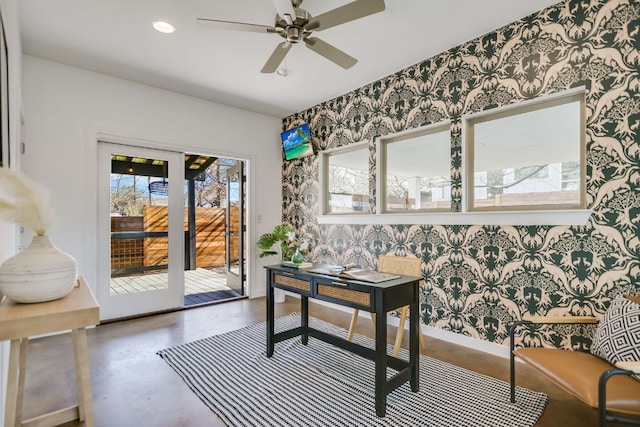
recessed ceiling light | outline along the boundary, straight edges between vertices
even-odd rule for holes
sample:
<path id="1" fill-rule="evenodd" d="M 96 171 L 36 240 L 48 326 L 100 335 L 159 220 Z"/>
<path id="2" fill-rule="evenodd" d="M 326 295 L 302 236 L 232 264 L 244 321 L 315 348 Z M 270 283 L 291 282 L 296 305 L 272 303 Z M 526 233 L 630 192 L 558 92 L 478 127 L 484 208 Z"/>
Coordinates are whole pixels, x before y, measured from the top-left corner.
<path id="1" fill-rule="evenodd" d="M 168 33 L 166 34 L 172 33 L 175 31 L 175 27 L 169 23 L 164 21 L 154 21 L 152 24 L 154 28 L 158 31 L 162 33 Z"/>

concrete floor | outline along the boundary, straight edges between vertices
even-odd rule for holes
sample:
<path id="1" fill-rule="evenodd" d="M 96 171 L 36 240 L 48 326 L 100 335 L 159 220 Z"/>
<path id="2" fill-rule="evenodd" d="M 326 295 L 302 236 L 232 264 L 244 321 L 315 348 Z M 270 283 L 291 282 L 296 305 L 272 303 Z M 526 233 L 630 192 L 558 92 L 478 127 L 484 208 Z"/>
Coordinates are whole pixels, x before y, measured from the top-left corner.
<path id="1" fill-rule="evenodd" d="M 179 377 L 156 353 L 160 349 L 236 329 L 265 320 L 265 299 L 242 300 L 102 325 L 88 331 L 95 426 L 135 426 L 170 427 L 183 426 L 220 426 L 224 425 L 188 388 Z M 29 345 L 24 411 L 25 418 L 75 404 L 75 381 L 70 333 L 55 336 L 33 339 Z M 526 366 L 517 364 L 518 385 L 547 393 L 551 399 L 537 425 L 543 427 L 597 426 L 596 412 L 565 393 Z M 428 349 L 422 353 L 508 382 L 508 360 L 432 338 L 427 337 Z M 350 313 L 311 303 L 310 314 L 345 328 L 349 325 Z M 298 300 L 289 296 L 286 302 L 276 305 L 276 316 L 299 311 Z M 361 319 L 358 332 L 372 337 L 371 322 Z M 395 331 L 389 330 L 390 340 L 395 337 Z M 65 426 L 82 425 L 77 423 L 69 423 Z M 234 363 L 230 360 L 220 363 Z"/>

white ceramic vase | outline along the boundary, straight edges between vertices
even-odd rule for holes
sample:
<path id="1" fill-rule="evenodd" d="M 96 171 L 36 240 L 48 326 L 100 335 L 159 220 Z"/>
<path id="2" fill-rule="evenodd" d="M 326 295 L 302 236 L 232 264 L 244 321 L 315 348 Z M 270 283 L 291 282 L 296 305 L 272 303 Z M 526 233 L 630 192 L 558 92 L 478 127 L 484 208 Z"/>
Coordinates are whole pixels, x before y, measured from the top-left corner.
<path id="1" fill-rule="evenodd" d="M 34 236 L 29 246 L 11 258 L 5 261 L 0 267 L 0 292 L 12 300 L 19 303 L 35 303 L 55 300 L 66 296 L 74 288 L 77 278 L 77 262 L 73 257 L 65 253 L 52 244 L 49 237 L 45 236 Z"/>

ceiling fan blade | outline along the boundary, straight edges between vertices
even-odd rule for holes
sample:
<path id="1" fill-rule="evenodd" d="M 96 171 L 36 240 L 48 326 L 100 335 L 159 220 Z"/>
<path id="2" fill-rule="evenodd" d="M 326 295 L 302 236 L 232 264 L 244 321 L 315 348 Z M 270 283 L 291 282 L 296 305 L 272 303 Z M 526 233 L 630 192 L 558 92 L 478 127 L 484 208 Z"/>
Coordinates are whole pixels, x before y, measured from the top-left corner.
<path id="1" fill-rule="evenodd" d="M 295 10 L 290 0 L 272 0 L 275 8 L 279 16 L 283 19 L 290 25 L 292 21 L 296 18 Z M 286 15 L 288 15 L 289 19 L 286 18 Z"/>
<path id="2" fill-rule="evenodd" d="M 230 21 L 226 21 L 202 18 L 197 18 L 197 22 L 199 26 L 204 28 L 228 30 L 241 31 L 264 33 L 273 33 L 277 32 L 276 28 L 269 26 L 254 24 L 242 23 Z"/>
<path id="3" fill-rule="evenodd" d="M 269 58 L 261 70 L 261 73 L 272 73 L 276 71 L 283 60 L 291 48 L 292 44 L 286 41 L 279 44 L 278 45 Z"/>
<path id="4" fill-rule="evenodd" d="M 384 0 L 357 0 L 343 6 L 336 8 L 325 13 L 312 18 L 310 22 L 305 27 L 306 30 L 315 30 L 320 31 L 348 22 L 362 18 L 366 16 L 380 12 L 385 10 L 385 5 Z"/>
<path id="5" fill-rule="evenodd" d="M 339 49 L 315 37 L 304 38 L 305 45 L 313 51 L 321 55 L 345 69 L 349 69 L 357 63 L 357 60 Z"/>

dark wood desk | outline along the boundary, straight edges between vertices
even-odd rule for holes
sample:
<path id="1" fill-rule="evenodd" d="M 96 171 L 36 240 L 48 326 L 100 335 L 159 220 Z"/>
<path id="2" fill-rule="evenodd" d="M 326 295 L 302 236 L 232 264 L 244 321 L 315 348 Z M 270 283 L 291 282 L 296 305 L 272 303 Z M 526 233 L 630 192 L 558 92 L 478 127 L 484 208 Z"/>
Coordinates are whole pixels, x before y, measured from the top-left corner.
<path id="1" fill-rule="evenodd" d="M 326 275 L 312 273 L 306 270 L 275 265 L 266 267 L 267 271 L 267 357 L 273 357 L 275 343 L 301 335 L 302 343 L 306 345 L 310 336 L 340 347 L 373 361 L 375 365 L 375 404 L 377 416 L 384 417 L 386 413 L 386 396 L 409 380 L 412 392 L 419 391 L 419 315 L 419 277 L 406 276 L 379 283 L 370 283 Z M 308 298 L 313 298 L 374 313 L 376 317 L 375 349 L 368 348 L 316 329 L 309 327 L 308 316 Z M 387 312 L 406 305 L 410 305 L 410 329 L 409 362 L 387 354 Z M 278 288 L 301 295 L 301 323 L 300 327 L 274 334 L 274 288 Z M 397 371 L 396 375 L 386 380 L 387 365 Z"/>

